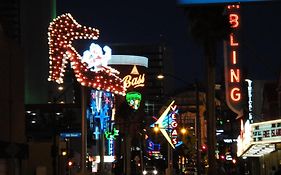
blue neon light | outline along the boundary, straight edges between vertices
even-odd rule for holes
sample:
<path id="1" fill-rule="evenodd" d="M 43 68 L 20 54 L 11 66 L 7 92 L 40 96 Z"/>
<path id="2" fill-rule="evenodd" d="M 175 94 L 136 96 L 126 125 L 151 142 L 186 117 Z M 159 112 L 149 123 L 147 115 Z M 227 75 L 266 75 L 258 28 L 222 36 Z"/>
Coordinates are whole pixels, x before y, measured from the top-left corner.
<path id="1" fill-rule="evenodd" d="M 90 127 L 93 131 L 94 127 L 94 126 L 98 126 L 101 132 L 104 132 L 106 128 L 110 127 L 109 125 L 109 121 L 111 120 L 113 104 L 113 94 L 109 92 L 97 90 L 91 90 L 90 106 L 87 111 L 87 117 L 90 121 Z"/>

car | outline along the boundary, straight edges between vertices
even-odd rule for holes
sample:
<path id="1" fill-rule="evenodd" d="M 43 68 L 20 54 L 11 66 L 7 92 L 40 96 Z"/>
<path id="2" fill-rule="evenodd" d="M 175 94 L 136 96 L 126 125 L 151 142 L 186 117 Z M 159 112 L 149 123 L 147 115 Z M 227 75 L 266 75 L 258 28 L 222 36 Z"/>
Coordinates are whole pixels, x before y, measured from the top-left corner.
<path id="1" fill-rule="evenodd" d="M 143 175 L 157 175 L 158 173 L 158 172 L 155 166 L 147 166 L 149 167 L 145 167 L 143 171 Z"/>

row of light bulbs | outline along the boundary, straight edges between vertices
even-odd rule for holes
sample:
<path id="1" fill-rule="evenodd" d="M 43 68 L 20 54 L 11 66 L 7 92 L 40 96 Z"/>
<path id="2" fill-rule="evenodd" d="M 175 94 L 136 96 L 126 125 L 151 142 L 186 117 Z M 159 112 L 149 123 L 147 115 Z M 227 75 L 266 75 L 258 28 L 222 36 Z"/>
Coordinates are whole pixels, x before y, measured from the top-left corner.
<path id="1" fill-rule="evenodd" d="M 94 88 L 100 90 L 105 90 L 116 94 L 125 95 L 126 90 L 123 85 L 122 79 L 115 75 L 116 72 L 113 72 L 109 69 L 103 69 L 97 72 L 94 72 L 87 68 L 87 63 L 81 63 L 81 57 L 72 45 L 72 41 L 75 39 L 97 39 L 99 36 L 99 30 L 94 28 L 82 26 L 75 21 L 71 15 L 72 14 L 67 13 L 60 16 L 55 19 L 50 23 L 48 35 L 49 52 L 50 58 L 49 65 L 49 76 L 48 80 L 57 82 L 59 84 L 63 83 L 63 79 L 66 66 L 69 59 L 73 69 L 78 82 L 83 86 Z"/>

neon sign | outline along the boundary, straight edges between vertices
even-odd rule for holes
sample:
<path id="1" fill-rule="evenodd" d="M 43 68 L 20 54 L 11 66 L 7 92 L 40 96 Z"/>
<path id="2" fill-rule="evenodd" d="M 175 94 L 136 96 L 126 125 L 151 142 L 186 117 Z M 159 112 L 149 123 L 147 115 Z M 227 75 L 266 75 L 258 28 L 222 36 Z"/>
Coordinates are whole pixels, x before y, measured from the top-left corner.
<path id="1" fill-rule="evenodd" d="M 242 112 L 241 97 L 242 99 L 241 87 L 240 82 L 241 84 L 241 72 L 239 66 L 238 67 L 239 61 L 239 41 L 238 41 L 240 22 L 240 17 L 239 13 L 240 5 L 228 5 L 227 8 L 229 15 L 229 22 L 231 26 L 232 30 L 231 34 L 229 36 L 229 42 L 225 44 L 225 72 L 226 96 L 226 100 L 229 107 L 232 111 L 238 114 L 237 118 L 241 118 L 243 111 Z M 227 53 L 229 54 L 227 57 Z"/>
<path id="2" fill-rule="evenodd" d="M 87 63 L 87 68 L 91 71 L 97 72 L 102 70 L 105 68 L 110 69 L 114 72 L 118 72 L 112 68 L 107 66 L 108 61 L 111 59 L 111 54 L 112 52 L 110 47 L 106 46 L 103 47 L 103 50 L 98 44 L 92 43 L 90 46 L 89 50 L 84 51 L 81 61 L 83 62 L 81 63 Z M 103 51 L 105 52 L 103 55 Z"/>
<path id="3" fill-rule="evenodd" d="M 83 26 L 77 23 L 69 13 L 60 16 L 54 19 L 50 24 L 48 29 L 49 59 L 50 57 L 49 66 L 49 76 L 48 81 L 54 81 L 59 84 L 63 83 L 63 79 L 66 65 L 69 60 L 74 71 L 75 76 L 78 82 L 83 86 L 89 87 L 100 90 L 103 90 L 117 94 L 124 95 L 126 90 L 123 86 L 122 79 L 117 76 L 119 73 L 118 71 L 107 66 L 106 62 L 110 59 L 111 53 L 111 49 L 108 47 L 104 47 L 105 54 L 102 53 L 102 49 L 96 45 L 91 45 L 90 51 L 84 53 L 85 57 L 83 59 L 72 45 L 72 40 L 83 39 L 97 39 L 99 36 L 99 30 L 92 28 Z M 89 59 L 93 57 L 93 61 Z M 92 69 L 93 66 L 96 69 Z"/>
<path id="4" fill-rule="evenodd" d="M 133 109 L 137 110 L 139 108 L 142 97 L 140 93 L 138 92 L 128 92 L 126 95 L 126 100 L 130 107 L 131 106 Z"/>
<path id="5" fill-rule="evenodd" d="M 176 129 L 178 125 L 176 120 L 176 116 L 178 113 L 177 106 L 172 104 L 176 101 L 172 101 L 159 118 L 154 124 L 155 125 L 153 126 L 158 125 L 161 132 L 171 146 L 175 149 L 175 144 L 176 146 L 178 142 L 177 135 L 177 131 Z"/>
<path id="6" fill-rule="evenodd" d="M 91 119 L 90 123 L 94 123 L 93 124 L 89 126 L 93 126 L 95 122 L 96 127 L 97 126 L 99 126 L 100 132 L 104 133 L 103 132 L 109 127 L 109 121 L 113 115 L 114 101 L 114 96 L 112 93 L 104 91 L 92 90 L 91 89 L 90 106 L 87 111 L 88 115 L 88 118 Z"/>
<path id="7" fill-rule="evenodd" d="M 248 83 L 248 103 L 249 117 L 250 123 L 253 123 L 253 106 L 252 102 L 253 104 L 252 98 L 253 94 L 252 96 L 253 90 L 252 85 L 252 81 L 248 79 L 244 80 Z"/>
<path id="8" fill-rule="evenodd" d="M 130 74 L 125 76 L 123 79 L 124 86 L 127 90 L 128 89 L 131 87 L 133 88 L 144 87 L 145 83 L 144 85 L 145 79 L 145 74 L 139 74 L 138 70 L 135 64 L 134 67 L 132 69 Z"/>
<path id="9" fill-rule="evenodd" d="M 251 124 L 252 137 L 252 141 L 257 144 L 260 143 L 273 143 L 280 142 L 281 140 L 281 120 L 279 119 L 277 120 L 275 120 L 263 122 Z"/>
<path id="10" fill-rule="evenodd" d="M 115 128 L 113 128 L 113 131 L 106 130 L 105 133 L 106 140 L 107 138 L 108 140 L 111 139 L 116 139 L 116 136 L 120 135 L 119 134 L 119 130 L 118 130 Z"/>
<path id="11" fill-rule="evenodd" d="M 172 129 L 171 133 L 171 137 L 173 145 L 177 145 L 178 141 L 177 139 L 178 135 L 176 128 L 177 128 L 178 124 L 176 120 L 176 115 L 177 111 L 176 110 L 176 106 L 172 106 L 171 109 L 172 109 L 171 116 L 172 121 L 171 124 L 171 129 Z"/>

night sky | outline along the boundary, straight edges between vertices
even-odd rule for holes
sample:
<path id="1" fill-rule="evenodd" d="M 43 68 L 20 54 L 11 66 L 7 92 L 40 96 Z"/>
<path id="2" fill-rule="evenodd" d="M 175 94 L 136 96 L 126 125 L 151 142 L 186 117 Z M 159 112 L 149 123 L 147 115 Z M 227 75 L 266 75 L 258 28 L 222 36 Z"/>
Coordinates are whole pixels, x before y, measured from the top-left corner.
<path id="1" fill-rule="evenodd" d="M 165 65 L 165 69 L 172 66 L 177 69 L 173 74 L 181 77 L 187 81 L 192 82 L 195 78 L 201 80 L 205 78 L 204 60 L 201 46 L 195 43 L 188 31 L 189 22 L 184 12 L 183 8 L 178 5 L 176 1 L 167 0 L 167 1 L 154 0 L 130 1 L 128 0 L 116 1 L 68 0 L 58 0 L 57 9 L 57 15 L 68 12 L 77 20 L 77 22 L 83 25 L 94 27 L 100 30 L 100 38 L 95 42 L 112 44 L 123 43 L 157 43 L 163 40 L 172 51 L 172 57 L 174 65 Z M 257 3 L 241 4 L 241 37 L 242 51 L 239 58 L 242 62 L 243 71 L 247 73 L 247 78 L 256 79 L 271 79 L 275 80 L 279 79 L 281 54 L 281 37 L 280 33 L 281 29 L 281 18 L 280 20 L 281 3 L 277 2 L 265 3 Z M 222 56 L 218 56 L 217 65 L 217 77 L 222 77 L 223 69 L 223 60 Z"/>

